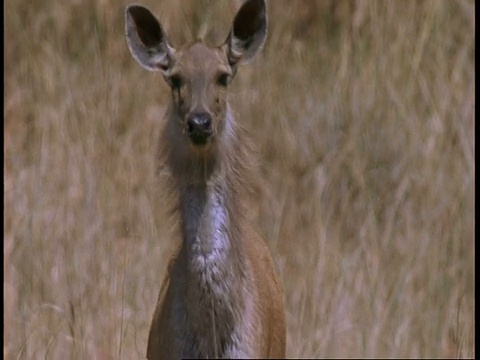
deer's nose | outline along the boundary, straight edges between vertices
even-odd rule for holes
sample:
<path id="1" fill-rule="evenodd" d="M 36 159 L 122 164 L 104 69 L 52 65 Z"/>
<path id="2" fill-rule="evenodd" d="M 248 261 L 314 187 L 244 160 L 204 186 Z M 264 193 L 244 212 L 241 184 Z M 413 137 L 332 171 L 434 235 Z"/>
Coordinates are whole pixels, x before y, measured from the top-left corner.
<path id="1" fill-rule="evenodd" d="M 212 119 L 210 113 L 193 113 L 188 116 L 186 126 L 187 134 L 191 141 L 196 145 L 204 145 L 213 133 Z"/>

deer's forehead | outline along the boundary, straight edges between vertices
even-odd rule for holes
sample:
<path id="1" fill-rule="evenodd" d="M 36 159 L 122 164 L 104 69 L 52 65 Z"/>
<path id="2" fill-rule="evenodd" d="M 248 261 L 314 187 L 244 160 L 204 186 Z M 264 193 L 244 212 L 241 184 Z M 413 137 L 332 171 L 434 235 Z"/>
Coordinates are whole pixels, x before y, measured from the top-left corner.
<path id="1" fill-rule="evenodd" d="M 188 75 L 194 76 L 196 74 L 203 74 L 204 76 L 213 75 L 221 71 L 228 71 L 228 61 L 225 52 L 218 48 L 211 48 L 201 42 L 197 42 L 177 51 L 175 55 L 175 64 L 172 69 L 172 72 L 180 71 Z"/>

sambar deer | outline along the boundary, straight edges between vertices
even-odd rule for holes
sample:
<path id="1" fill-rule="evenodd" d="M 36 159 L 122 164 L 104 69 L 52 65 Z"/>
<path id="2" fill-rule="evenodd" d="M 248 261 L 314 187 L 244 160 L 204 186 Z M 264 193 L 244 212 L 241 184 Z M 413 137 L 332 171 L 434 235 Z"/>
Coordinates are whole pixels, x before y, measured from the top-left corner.
<path id="1" fill-rule="evenodd" d="M 148 359 L 207 358 L 281 358 L 285 356 L 285 318 L 282 288 L 266 243 L 253 229 L 245 216 L 246 210 L 241 199 L 246 185 L 242 178 L 247 170 L 244 145 L 241 135 L 241 128 L 235 121 L 227 100 L 228 87 L 239 65 L 246 63 L 262 48 L 266 37 L 267 25 L 266 5 L 264 0 L 246 0 L 238 11 L 225 43 L 217 47 L 209 47 L 200 40 L 176 50 L 170 44 L 160 23 L 146 7 L 131 4 L 126 10 L 126 38 L 131 53 L 141 66 L 151 71 L 160 71 L 171 89 L 171 101 L 166 113 L 167 122 L 160 141 L 164 159 L 170 171 L 182 244 L 172 261 L 162 287 L 149 334 L 147 354 Z"/>

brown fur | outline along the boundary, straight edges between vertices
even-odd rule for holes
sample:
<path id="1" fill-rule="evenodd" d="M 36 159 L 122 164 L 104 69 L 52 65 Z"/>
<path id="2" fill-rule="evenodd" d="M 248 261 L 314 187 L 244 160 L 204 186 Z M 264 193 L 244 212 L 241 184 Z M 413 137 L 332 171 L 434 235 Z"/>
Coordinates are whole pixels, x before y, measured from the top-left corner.
<path id="1" fill-rule="evenodd" d="M 145 8 L 138 6 L 128 6 L 126 16 L 127 41 L 132 54 L 141 65 L 151 71 L 161 71 L 172 90 L 171 102 L 166 115 L 167 124 L 160 139 L 159 161 L 167 166 L 170 174 L 169 186 L 173 199 L 173 214 L 178 218 L 178 236 L 181 240 L 180 248 L 170 263 L 167 276 L 163 283 L 150 330 L 147 354 L 148 359 L 205 358 L 280 358 L 285 356 L 285 319 L 282 287 L 279 280 L 267 245 L 250 225 L 245 215 L 247 211 L 242 200 L 248 187 L 249 160 L 249 145 L 228 106 L 227 88 L 239 64 L 248 62 L 261 48 L 266 36 L 266 8 L 263 0 L 247 0 L 236 16 L 230 33 L 225 44 L 213 49 L 198 41 L 175 51 L 170 45 L 157 19 Z M 209 120 L 206 126 L 194 122 L 200 118 Z M 192 126 L 198 126 L 196 135 L 192 135 Z M 198 133 L 205 138 L 198 142 Z"/>

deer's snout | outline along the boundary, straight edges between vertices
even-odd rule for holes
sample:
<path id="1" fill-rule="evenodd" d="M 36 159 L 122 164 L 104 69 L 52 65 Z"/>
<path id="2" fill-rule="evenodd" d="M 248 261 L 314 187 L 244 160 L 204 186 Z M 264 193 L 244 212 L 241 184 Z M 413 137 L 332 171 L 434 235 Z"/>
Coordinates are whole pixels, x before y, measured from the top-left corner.
<path id="1" fill-rule="evenodd" d="M 194 145 L 205 145 L 209 139 L 213 134 L 213 129 L 212 118 L 209 113 L 195 113 L 188 115 L 186 125 L 186 132 L 189 138 Z"/>

